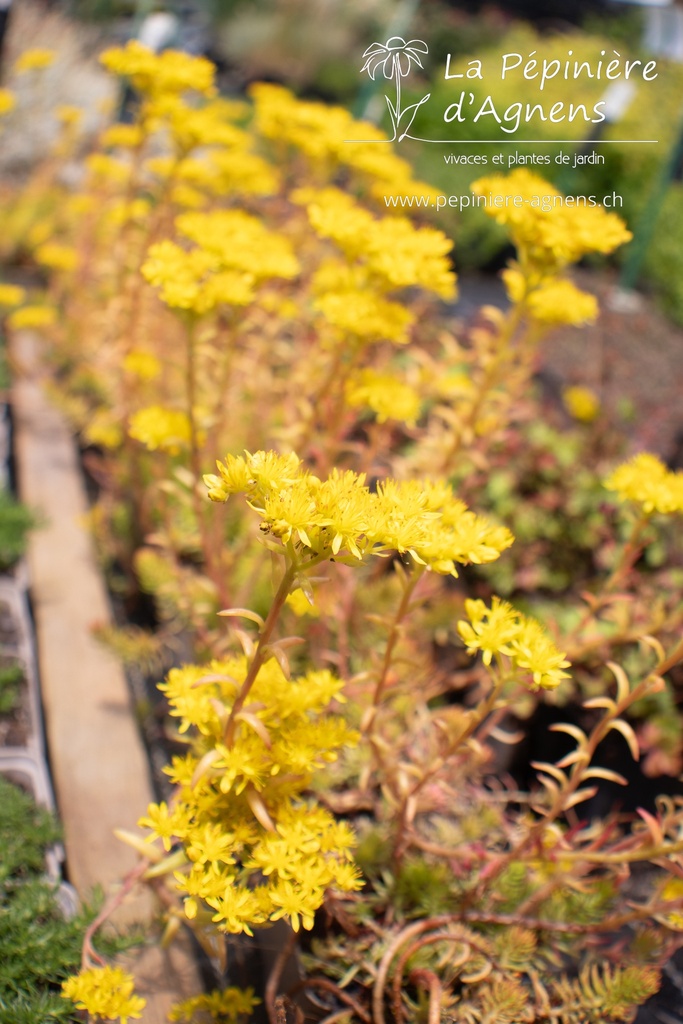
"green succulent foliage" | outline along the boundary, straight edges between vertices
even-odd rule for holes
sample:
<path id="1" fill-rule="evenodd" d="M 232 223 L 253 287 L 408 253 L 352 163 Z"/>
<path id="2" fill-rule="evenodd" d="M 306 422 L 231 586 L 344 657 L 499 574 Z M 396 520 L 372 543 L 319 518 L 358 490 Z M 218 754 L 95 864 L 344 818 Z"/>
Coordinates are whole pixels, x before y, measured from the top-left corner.
<path id="1" fill-rule="evenodd" d="M 79 968 L 83 933 L 86 924 L 81 916 L 71 921 L 65 921 L 55 900 L 53 887 L 36 876 L 28 880 L 4 884 L 0 908 L 0 1024 L 16 1024 L 18 1019 L 34 1024 L 38 1021 L 70 1021 L 75 1019 L 60 994 L 60 982 Z"/>
<path id="2" fill-rule="evenodd" d="M 524 428 L 524 447 L 515 453 L 515 471 L 503 463 L 490 472 L 477 498 L 480 507 L 485 507 L 510 528 L 518 542 L 507 557 L 485 568 L 484 576 L 497 593 L 507 596 L 520 590 L 562 593 L 578 581 L 592 577 L 595 571 L 595 554 L 609 532 L 604 506 L 609 496 L 603 486 L 601 476 L 591 467 L 586 437 L 579 431 L 561 431 L 544 422 L 536 422 Z"/>
<path id="3" fill-rule="evenodd" d="M 25 552 L 28 532 L 37 525 L 36 517 L 27 506 L 17 501 L 6 491 L 0 491 L 0 571 L 8 570 Z"/>
<path id="4" fill-rule="evenodd" d="M 610 1024 L 632 1019 L 634 1006 L 643 1002 L 659 988 L 658 973 L 650 969 L 637 967 L 613 968 L 606 964 L 593 964 L 584 968 L 576 980 L 561 979 L 542 989 L 542 1019 L 554 1024 Z M 512 1024 L 539 1019 L 529 987 L 516 978 L 493 977 L 469 992 L 470 998 L 457 1004 L 457 1019 L 470 1024 Z M 541 995 L 541 988 L 537 984 L 537 994 Z"/>
<path id="5" fill-rule="evenodd" d="M 387 868 L 391 861 L 392 847 L 388 837 L 382 834 L 380 829 L 367 827 L 368 823 L 364 822 L 358 830 L 359 840 L 355 855 L 356 861 L 366 875 L 374 876 L 379 874 L 383 868 Z"/>
<path id="6" fill-rule="evenodd" d="M 680 250 L 680 246 L 676 247 L 675 240 L 683 229 L 683 188 L 680 183 L 671 184 L 663 200 L 650 245 L 647 250 L 644 265 L 645 273 L 650 279 L 665 311 L 677 324 L 683 323 L 683 287 L 682 283 L 683 261 Z"/>
<path id="7" fill-rule="evenodd" d="M 510 912 L 515 910 L 531 892 L 531 885 L 528 866 L 522 861 L 512 861 L 501 874 L 497 886 L 500 902 L 500 908 L 502 912 Z"/>
<path id="8" fill-rule="evenodd" d="M 497 960 L 503 969 L 512 971 L 521 970 L 532 961 L 538 945 L 538 941 L 535 933 L 525 928 L 516 926 L 501 928 L 495 938 L 494 943 Z"/>
<path id="9" fill-rule="evenodd" d="M 29 796 L 0 776 L 0 1024 L 71 1024 L 80 1020 L 73 1007 L 60 996 L 61 982 L 80 968 L 83 935 L 97 908 L 85 906 L 78 915 L 70 920 L 64 918 L 56 900 L 54 885 L 44 877 L 46 849 L 60 838 L 60 830 L 52 815 L 37 807 Z M 129 939 L 107 941 L 107 954 L 130 944 Z"/>
<path id="10" fill-rule="evenodd" d="M 11 382 L 11 377 L 8 364 L 6 343 L 5 342 L 5 338 L 0 335 L 0 392 L 6 391 L 9 389 Z"/>
<path id="11" fill-rule="evenodd" d="M 396 880 L 394 895 L 394 901 L 398 910 L 408 916 L 432 915 L 447 912 L 454 908 L 451 872 L 445 863 L 429 863 L 426 859 L 415 857 L 406 859 Z"/>
<path id="12" fill-rule="evenodd" d="M 605 917 L 608 910 L 613 904 L 615 894 L 613 885 L 608 880 L 597 884 L 588 892 L 582 892 L 569 889 L 561 889 L 556 891 L 548 902 L 543 904 L 542 909 L 543 915 L 546 919 L 560 921 L 571 921 L 578 924 L 591 924 L 598 923 Z"/>
<path id="13" fill-rule="evenodd" d="M 20 685 L 24 677 L 24 671 L 20 665 L 15 664 L 0 668 L 0 714 L 7 714 L 12 712 L 16 707 L 18 702 Z"/>
<path id="14" fill-rule="evenodd" d="M 0 885 L 32 875 L 43 874 L 46 849 L 60 839 L 60 831 L 52 816 L 36 806 L 24 792 L 0 776 Z"/>
<path id="15" fill-rule="evenodd" d="M 92 630 L 98 641 L 120 660 L 126 668 L 136 667 L 145 675 L 151 675 L 162 671 L 167 657 L 164 638 L 134 625 L 127 625 L 120 627 L 109 625 L 102 625 Z"/>
<path id="16" fill-rule="evenodd" d="M 574 1024 L 578 1019 L 589 1024 L 601 1024 L 606 1021 L 626 1021 L 632 1018 L 633 1007 L 642 1003 L 659 989 L 660 981 L 658 972 L 649 968 L 631 966 L 623 969 L 594 964 L 584 968 L 575 982 L 564 979 L 553 983 L 553 993 L 560 1005 L 554 1009 L 552 1020 L 558 1024 Z"/>
<path id="17" fill-rule="evenodd" d="M 52 885 L 43 878 L 46 849 L 59 839 L 59 830 L 52 816 L 37 807 L 21 790 L 0 777 L 0 938 L 0 1024 L 28 1024 L 75 1020 L 59 993 L 59 983 L 79 966 L 81 944 L 85 923 L 82 917 L 69 921 L 64 920 L 56 903 Z"/>

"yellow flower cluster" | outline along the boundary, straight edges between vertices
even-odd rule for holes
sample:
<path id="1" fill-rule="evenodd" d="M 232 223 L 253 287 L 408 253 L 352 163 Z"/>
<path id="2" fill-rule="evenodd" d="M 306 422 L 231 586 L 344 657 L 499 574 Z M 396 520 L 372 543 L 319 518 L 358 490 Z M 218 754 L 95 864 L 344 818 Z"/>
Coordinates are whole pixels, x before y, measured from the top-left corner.
<path id="1" fill-rule="evenodd" d="M 64 127 L 74 129 L 78 128 L 82 120 L 84 112 L 81 108 L 73 105 L 64 104 L 57 108 L 55 112 L 55 116 Z"/>
<path id="2" fill-rule="evenodd" d="M 152 128 L 162 128 L 168 131 L 180 155 L 186 155 L 198 147 L 231 145 L 235 141 L 236 129 L 226 121 L 223 115 L 223 106 L 220 101 L 207 104 L 199 107 L 185 103 L 180 96 L 164 94 L 150 102 L 146 108 L 147 121 Z"/>
<path id="3" fill-rule="evenodd" d="M 414 322 L 414 316 L 410 311 L 400 304 L 386 299 L 369 289 L 355 290 L 333 291 L 321 295 L 313 301 L 313 308 L 320 313 L 329 324 L 360 342 L 382 339 L 401 345 L 409 343 L 409 330 Z"/>
<path id="4" fill-rule="evenodd" d="M 0 282 L 0 306 L 13 306 L 18 305 L 24 301 L 26 293 L 22 287 Z"/>
<path id="5" fill-rule="evenodd" d="M 54 307 L 43 305 L 28 305 L 14 311 L 8 316 L 7 321 L 8 325 L 15 329 L 38 329 L 52 326 L 56 321 L 57 317 L 57 313 Z"/>
<path id="6" fill-rule="evenodd" d="M 609 253 L 632 238 L 619 216 L 605 210 L 602 206 L 574 205 L 566 201 L 562 193 L 555 189 L 543 178 L 524 168 L 520 168 L 507 175 L 491 175 L 478 180 L 471 186 L 475 195 L 509 198 L 521 197 L 522 203 L 504 202 L 499 206 L 489 202 L 485 208 L 487 213 L 499 223 L 510 227 L 514 242 L 520 247 L 543 250 L 543 258 L 552 264 L 567 265 L 592 252 Z"/>
<path id="7" fill-rule="evenodd" d="M 132 438 L 141 442 L 151 451 L 160 450 L 175 454 L 187 447 L 190 441 L 190 425 L 187 415 L 182 411 L 166 409 L 160 406 L 150 406 L 131 415 L 129 426 L 129 434 Z"/>
<path id="8" fill-rule="evenodd" d="M 200 189 L 207 194 L 221 196 L 232 193 L 250 195 L 271 195 L 279 189 L 280 177 L 275 168 L 253 150 L 256 141 L 253 134 L 233 124 L 232 119 L 236 116 L 245 117 L 245 112 L 224 100 L 215 100 L 202 107 L 189 106 L 176 97 L 166 98 L 150 103 L 147 109 L 147 128 L 165 129 L 175 144 L 177 152 L 175 156 L 152 156 L 145 163 L 146 170 L 164 182 L 172 178 L 178 183 L 174 195 L 177 202 L 177 189 L 183 189 L 186 197 L 190 188 L 204 201 L 204 196 L 195 190 Z M 190 155 L 197 146 L 202 148 L 201 158 Z M 140 124 L 136 129 L 142 139 L 144 135 Z"/>
<path id="9" fill-rule="evenodd" d="M 9 90 L 5 88 L 0 88 L 0 117 L 12 111 L 16 104 L 16 99 L 13 93 Z"/>
<path id="10" fill-rule="evenodd" d="M 562 393 L 562 399 L 565 407 L 572 417 L 580 422 L 591 423 L 599 416 L 601 408 L 600 400 L 593 390 L 584 386 L 574 385 L 564 389 Z"/>
<path id="11" fill-rule="evenodd" d="M 74 248 L 55 242 L 47 242 L 35 248 L 34 257 L 39 264 L 49 269 L 72 271 L 77 266 L 78 260 L 78 254 Z"/>
<path id="12" fill-rule="evenodd" d="M 225 211 L 208 214 L 192 212 L 180 215 L 175 222 L 179 232 L 199 246 L 189 251 L 169 239 L 151 245 L 141 272 L 147 281 L 160 289 L 160 298 L 168 306 L 203 314 L 221 304 L 243 306 L 253 301 L 257 285 L 263 280 L 274 277 L 293 278 L 299 271 L 299 264 L 287 239 L 269 230 L 256 218 L 240 210 Z"/>
<path id="13" fill-rule="evenodd" d="M 255 123 L 258 132 L 266 138 L 294 146 L 312 159 L 323 160 L 332 157 L 337 158 L 345 140 L 353 137 L 354 122 L 350 114 L 342 108 L 333 108 L 321 103 L 300 101 L 285 87 L 263 83 L 251 86 L 250 93 L 255 105 Z"/>
<path id="14" fill-rule="evenodd" d="M 339 165 L 358 175 L 374 197 L 381 200 L 386 193 L 410 195 L 432 196 L 437 193 L 431 186 L 413 179 L 411 166 L 393 152 L 389 146 L 378 146 L 377 142 L 388 142 L 386 135 L 375 126 L 367 122 L 354 120 L 348 111 L 316 102 L 300 100 L 283 86 L 259 83 L 251 87 L 250 94 L 254 101 L 256 116 L 255 124 L 257 131 L 267 139 L 294 147 L 315 163 L 335 167 Z"/>
<path id="15" fill-rule="evenodd" d="M 269 230 L 261 221 L 241 210 L 215 210 L 210 213 L 186 213 L 177 218 L 176 225 L 181 235 L 189 239 L 216 258 L 221 268 L 227 268 L 249 274 L 257 281 L 273 277 L 292 279 L 298 275 L 300 267 L 290 242 L 283 236 Z"/>
<path id="16" fill-rule="evenodd" d="M 368 275 L 366 268 L 358 261 L 348 262 L 338 259 L 329 259 L 322 262 L 312 276 L 311 282 L 314 298 L 312 303 L 313 309 L 321 313 L 326 322 L 341 331 L 352 341 L 363 343 L 380 340 L 387 340 L 399 345 L 406 344 L 410 341 L 409 332 L 415 321 L 415 317 L 409 308 L 396 301 L 386 298 L 386 289 Z"/>
<path id="17" fill-rule="evenodd" d="M 528 291 L 528 280 L 518 269 L 508 268 L 502 275 L 509 298 L 515 303 L 524 301 L 531 316 L 539 322 L 549 324 L 567 324 L 578 326 L 594 321 L 598 312 L 597 299 L 592 294 L 584 292 L 578 288 L 569 280 L 558 278 L 552 278 L 541 283 L 536 287 Z"/>
<path id="18" fill-rule="evenodd" d="M 123 367 L 126 372 L 142 380 L 152 380 L 159 376 L 162 368 L 159 359 L 153 353 L 137 349 L 130 351 L 124 358 L 123 363 Z"/>
<path id="19" fill-rule="evenodd" d="M 107 182 L 121 185 L 127 182 L 129 177 L 129 169 L 124 163 L 105 153 L 96 152 L 87 156 L 84 161 L 85 166 L 89 173 L 91 179 L 90 184 L 97 187 L 103 182 Z"/>
<path id="20" fill-rule="evenodd" d="M 676 877 L 669 877 L 661 889 L 660 898 L 668 902 L 680 901 L 683 896 L 683 880 Z M 680 909 L 667 913 L 666 919 L 669 926 L 679 931 L 683 931 L 683 913 Z"/>
<path id="21" fill-rule="evenodd" d="M 261 515 L 261 530 L 297 547 L 317 561 L 341 555 L 360 560 L 367 555 L 393 551 L 410 555 L 414 561 L 439 574 L 457 575 L 456 563 L 485 563 L 495 560 L 514 540 L 509 531 L 472 512 L 454 496 L 449 485 L 441 481 L 421 480 L 397 481 L 390 479 L 380 482 L 372 493 L 366 484 L 364 474 L 334 470 L 325 481 L 304 470 L 296 454 L 285 456 L 261 451 L 243 456 L 227 455 L 224 463 L 217 462 L 219 474 L 204 477 L 212 501 L 226 501 L 231 494 L 244 493 L 250 506 Z"/>
<path id="22" fill-rule="evenodd" d="M 114 451 L 121 445 L 123 440 L 123 432 L 121 426 L 112 410 L 107 408 L 100 408 L 92 415 L 83 432 L 84 439 L 90 444 Z"/>
<path id="23" fill-rule="evenodd" d="M 490 665 L 494 655 L 501 654 L 508 656 L 515 667 L 532 675 L 534 688 L 555 689 L 569 674 L 563 671 L 570 664 L 548 636 L 539 622 L 531 617 L 525 616 L 506 602 L 494 597 L 490 608 L 481 600 L 466 599 L 465 608 L 469 621 L 459 621 L 457 629 L 470 653 L 482 652 L 484 664 Z"/>
<path id="24" fill-rule="evenodd" d="M 47 48 L 33 48 L 24 51 L 18 58 L 14 65 L 14 69 L 15 73 L 19 74 L 35 70 L 42 70 L 49 67 L 53 64 L 56 57 L 55 51 Z"/>
<path id="25" fill-rule="evenodd" d="M 87 969 L 68 979 L 62 985 L 62 996 L 72 1000 L 80 1010 L 84 1010 L 95 1019 L 117 1020 L 124 1024 L 130 1019 L 139 1018 L 146 1004 L 146 999 L 133 995 L 134 979 L 120 968 L 105 966 Z"/>
<path id="26" fill-rule="evenodd" d="M 188 251 L 168 239 L 151 245 L 146 260 L 141 269 L 143 277 L 151 284 L 159 289 L 161 300 L 169 307 L 193 311 L 198 314 L 203 314 L 222 304 L 233 305 L 248 305 L 254 297 L 252 281 L 248 275 L 231 271 L 221 271 L 217 259 L 209 253 L 199 248 Z"/>
<path id="27" fill-rule="evenodd" d="M 100 143 L 103 148 L 107 149 L 111 148 L 134 149 L 138 147 L 142 142 L 144 138 L 144 133 L 141 125 L 137 124 L 116 124 L 108 127 L 102 134 L 100 138 Z"/>
<path id="28" fill-rule="evenodd" d="M 385 290 L 395 290 L 413 286 L 419 286 L 448 300 L 455 296 L 455 276 L 446 257 L 454 243 L 442 232 L 433 228 L 419 228 L 403 217 L 375 217 L 346 193 L 331 187 L 317 191 L 303 190 L 293 196 L 296 200 L 305 204 L 311 225 L 319 236 L 333 240 L 350 260 L 362 262 L 370 282 Z"/>
<path id="29" fill-rule="evenodd" d="M 379 423 L 383 423 L 390 419 L 405 423 L 409 426 L 414 427 L 421 411 L 421 398 L 414 388 L 389 374 L 381 374 L 369 369 L 363 371 L 347 384 L 346 395 L 348 404 L 353 407 L 367 407 L 374 412 Z"/>
<path id="30" fill-rule="evenodd" d="M 683 473 L 669 471 L 659 458 L 649 453 L 641 453 L 615 469 L 605 482 L 606 488 L 617 493 L 622 500 L 632 501 L 641 505 L 645 514 L 683 512 Z"/>
<path id="31" fill-rule="evenodd" d="M 169 1014 L 169 1020 L 181 1024 L 191 1024 L 207 1015 L 210 1020 L 219 1021 L 223 1024 L 236 1024 L 239 1018 L 250 1016 L 255 1006 L 262 1001 L 255 997 L 251 988 L 243 990 L 231 986 L 222 990 L 215 990 L 209 993 L 196 996 L 174 1005 Z"/>
<path id="32" fill-rule="evenodd" d="M 246 658 L 232 658 L 202 667 L 192 666 L 171 670 L 166 683 L 161 685 L 182 733 L 192 729 L 195 736 L 191 754 L 176 758 L 166 771 L 179 789 L 174 807 L 152 804 L 139 825 L 150 828 L 168 850 L 173 841 L 182 841 L 188 861 L 188 870 L 176 874 L 178 889 L 186 894 L 185 911 L 191 919 L 198 913 L 198 901 L 204 901 L 214 912 L 213 919 L 222 931 L 251 933 L 252 926 L 286 917 L 295 929 L 312 927 L 314 914 L 329 887 L 348 891 L 359 886 L 358 873 L 352 862 L 353 832 L 324 809 L 301 798 L 315 771 L 337 758 L 340 747 L 357 742 L 357 736 L 339 716 L 326 711 L 332 700 L 343 701 L 342 682 L 327 670 L 313 671 L 289 681 L 274 658 L 261 667 L 250 693 L 250 702 L 236 716 L 236 729 L 229 745 L 225 738 L 226 724 L 247 669 Z"/>
<path id="33" fill-rule="evenodd" d="M 561 276 L 565 269 L 589 253 L 609 254 L 632 237 L 620 218 L 602 207 L 572 204 L 546 181 L 525 168 L 520 168 L 507 175 L 491 175 L 474 182 L 471 189 L 477 196 L 490 197 L 484 211 L 499 223 L 508 227 L 519 254 L 519 263 L 513 264 L 503 275 L 509 297 L 515 304 L 522 305 L 531 317 L 541 323 L 579 325 L 592 321 L 597 314 L 596 297 L 582 291 Z"/>
<path id="34" fill-rule="evenodd" d="M 240 132 L 232 147 L 213 151 L 208 159 L 208 165 L 212 173 L 212 191 L 219 195 L 234 193 L 241 195 L 255 195 L 268 196 L 277 192 L 280 182 L 277 170 L 264 159 L 251 151 L 252 139 L 246 132 Z"/>
<path id="35" fill-rule="evenodd" d="M 150 96 L 169 94 L 179 94 L 190 90 L 210 96 L 215 92 L 214 79 L 215 67 L 208 59 L 195 57 L 180 51 L 170 50 L 157 54 L 136 40 L 130 40 L 124 48 L 113 48 L 104 52 L 100 58 L 103 65 L 110 71 L 122 77 L 129 78 L 137 91 Z"/>

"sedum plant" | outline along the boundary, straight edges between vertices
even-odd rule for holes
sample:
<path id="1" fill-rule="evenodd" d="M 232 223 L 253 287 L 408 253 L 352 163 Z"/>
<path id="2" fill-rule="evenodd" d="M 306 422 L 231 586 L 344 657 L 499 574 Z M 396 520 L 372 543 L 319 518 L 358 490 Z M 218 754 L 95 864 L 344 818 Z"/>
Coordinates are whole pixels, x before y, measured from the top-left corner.
<path id="1" fill-rule="evenodd" d="M 284 1020 L 304 991 L 317 993 L 328 1020 L 592 1023 L 625 1020 L 657 988 L 662 964 L 680 940 L 683 801 L 669 796 L 633 815 L 599 810 L 600 786 L 626 781 L 605 759 L 611 742 L 636 760 L 649 742 L 638 723 L 676 704 L 666 682 L 681 659 L 680 554 L 665 525 L 682 510 L 680 477 L 646 454 L 616 468 L 597 451 L 583 467 L 577 438 L 545 437 L 542 465 L 565 458 L 560 476 L 581 482 L 592 517 L 593 560 L 588 579 L 569 579 L 550 604 L 542 587 L 530 585 L 507 523 L 518 521 L 531 537 L 565 501 L 557 479 L 527 487 L 528 439 L 539 416 L 531 380 L 553 324 L 582 324 L 597 315 L 597 304 L 572 283 L 569 268 L 586 254 L 611 252 L 631 236 L 618 218 L 600 209 L 564 206 L 560 194 L 526 171 L 479 181 L 476 192 L 529 199 L 487 209 L 509 232 L 518 256 L 504 275 L 510 310 L 483 309 L 471 328 L 454 330 L 442 303 L 456 294 L 449 239 L 440 231 L 387 210 L 384 195 L 430 194 L 372 126 L 272 85 L 256 85 L 248 104 L 216 97 L 211 63 L 169 51 L 158 57 L 131 43 L 103 55 L 110 72 L 130 80 L 140 96 L 135 121 L 103 129 L 80 192 L 63 196 L 31 250 L 49 275 L 48 296 L 10 296 L 9 330 L 44 327 L 62 404 L 80 433 L 101 495 L 90 516 L 94 534 L 124 598 L 133 603 L 137 587 L 153 596 L 159 629 L 153 637 L 133 628 L 107 638 L 129 661 L 152 666 L 190 649 L 161 683 L 178 752 L 168 765 L 169 795 L 140 813 L 145 834 L 122 835 L 142 856 L 123 890 L 144 879 L 160 896 L 168 938 L 187 925 L 213 958 L 226 962 L 225 935 L 250 935 L 285 920 L 290 937 L 260 993 L 227 988 L 176 1007 L 174 1020 L 240 1020 L 262 1000 L 271 1022 Z M 98 956 L 92 928 L 86 936 L 82 972 L 67 982 L 63 994 L 93 1019 L 138 1019 L 144 1008 L 130 977 Z M 556 708 L 571 697 L 582 705 L 578 720 L 557 721 L 557 749 L 532 764 L 528 788 L 508 774 L 506 758 L 541 699 Z M 283 992 L 284 960 L 297 941 L 305 971 L 295 991 Z M 639 865 L 650 865 L 644 888 L 630 878 Z M 667 557 L 657 566 L 646 559 L 664 543 Z M 621 520 L 610 505 L 610 494 L 627 505 Z"/>
<path id="2" fill-rule="evenodd" d="M 239 631 L 244 657 L 172 671 L 163 687 L 182 731 L 193 734 L 189 753 L 168 767 L 177 792 L 171 805 L 152 805 L 141 821 L 166 848 L 166 855 L 148 848 L 148 879 L 174 878 L 171 889 L 182 894 L 185 916 L 203 937 L 211 922 L 221 932 L 247 932 L 285 916 L 295 932 L 313 929 L 315 910 L 325 906 L 330 937 L 313 941 L 305 960 L 312 972 L 301 985 L 335 995 L 339 1005 L 361 1020 L 411 1019 L 592 1021 L 629 1019 L 631 1010 L 659 987 L 655 962 L 675 945 L 682 802 L 662 799 L 656 817 L 641 809 L 641 826 L 625 829 L 616 817 L 605 822 L 583 821 L 575 809 L 596 794 L 596 780 L 625 781 L 595 760 L 598 748 L 612 731 L 620 734 L 637 757 L 638 742 L 625 716 L 637 701 L 665 686 L 662 675 L 682 656 L 681 645 L 667 655 L 651 637 L 652 663 L 645 677 L 632 684 L 618 664 L 610 665 L 616 692 L 585 702 L 596 718 L 589 732 L 567 723 L 555 727 L 572 741 L 569 752 L 555 763 L 534 763 L 542 787 L 526 797 L 486 783 L 486 741 L 502 714 L 532 691 L 556 689 L 567 677 L 568 662 L 538 622 L 501 600 L 468 600 L 458 630 L 469 652 L 481 655 L 481 672 L 470 707 L 436 706 L 387 691 L 388 671 L 406 673 L 395 655 L 396 629 L 415 607 L 415 578 L 426 572 L 454 575 L 456 564 L 496 559 L 511 542 L 510 534 L 467 511 L 444 485 L 380 483 L 373 493 L 352 473 L 322 481 L 302 470 L 297 457 L 261 452 L 219 462 L 220 476 L 207 478 L 214 501 L 243 493 L 258 515 L 265 543 L 284 563 L 281 580 L 266 620 L 245 609 L 226 609 L 226 615 L 258 626 L 257 640 Z M 413 565 L 399 571 L 404 595 L 388 635 L 380 671 L 369 674 L 355 710 L 356 733 L 337 715 L 319 714 L 340 697 L 341 682 L 328 671 L 290 678 L 289 656 L 295 638 L 272 639 L 277 620 L 291 591 L 312 594 L 307 572 L 332 559 L 362 568 L 366 559 L 402 550 Z M 650 860 L 665 869 L 645 899 L 625 893 L 630 865 Z M 331 774 L 316 803 L 305 797 L 315 769 L 345 759 L 350 746 L 361 750 Z M 620 486 L 650 503 L 649 479 L 628 466 L 615 473 Z M 269 1012 L 276 1020 L 277 966 L 266 993 Z M 680 488 L 680 477 L 663 475 L 662 502 Z M 341 800 L 358 833 L 329 813 Z M 610 946 L 626 928 L 630 938 L 610 957 Z M 166 895 L 170 918 L 184 912 Z M 572 962 L 580 972 L 574 980 L 565 970 Z"/>

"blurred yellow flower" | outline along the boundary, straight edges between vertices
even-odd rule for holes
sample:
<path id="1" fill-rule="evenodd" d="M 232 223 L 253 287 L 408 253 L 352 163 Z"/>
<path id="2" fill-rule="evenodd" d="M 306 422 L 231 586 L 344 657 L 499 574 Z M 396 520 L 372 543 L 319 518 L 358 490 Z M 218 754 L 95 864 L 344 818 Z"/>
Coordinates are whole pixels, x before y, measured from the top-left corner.
<path id="1" fill-rule="evenodd" d="M 84 110 L 78 106 L 70 105 L 61 105 L 56 109 L 55 114 L 56 118 L 65 126 L 72 127 L 78 126 L 83 116 Z"/>
<path id="2" fill-rule="evenodd" d="M 157 377 L 161 372 L 162 367 L 158 358 L 152 353 L 136 349 L 129 352 L 125 357 L 123 361 L 123 367 L 126 372 L 138 377 L 142 380 L 151 380 Z"/>
<path id="3" fill-rule="evenodd" d="M 20 74 L 28 71 L 45 69 L 51 66 L 54 62 L 56 58 L 56 51 L 45 48 L 33 48 L 23 52 L 16 61 L 14 67 L 15 73 Z"/>
<path id="4" fill-rule="evenodd" d="M 567 387 L 563 390 L 562 397 L 565 407 L 572 417 L 580 422 L 591 423 L 599 416 L 601 407 L 600 401 L 595 392 L 586 387 L 576 385 Z"/>
<path id="5" fill-rule="evenodd" d="M 598 313 L 598 305 L 596 297 L 580 290 L 569 281 L 555 278 L 545 282 L 529 293 L 526 302 L 526 307 L 533 318 L 546 324 L 566 324 L 577 326 L 594 321 Z"/>
<path id="6" fill-rule="evenodd" d="M 231 271 L 221 271 L 218 257 L 203 249 L 185 250 L 169 239 L 151 245 L 141 271 L 143 277 L 151 284 L 159 288 L 161 300 L 170 307 L 191 310 L 199 314 L 205 313 L 221 304 L 248 305 L 254 298 L 253 275 Z"/>
<path id="7" fill-rule="evenodd" d="M 52 307 L 47 306 L 29 305 L 15 311 L 8 316 L 7 320 L 7 324 L 14 329 L 27 328 L 35 328 L 48 327 L 54 324 L 57 318 L 57 311 Z"/>
<path id="8" fill-rule="evenodd" d="M 140 145 L 144 137 L 143 131 L 140 125 L 132 124 L 117 124 L 108 127 L 102 134 L 100 138 L 101 145 L 105 148 L 118 148 L 133 149 Z"/>
<path id="9" fill-rule="evenodd" d="M 130 78 L 135 90 L 151 96 L 176 94 L 191 90 L 211 97 L 215 91 L 214 81 L 215 67 L 210 61 L 202 57 L 195 57 L 181 51 L 169 50 L 157 54 L 136 40 L 130 40 L 125 47 L 109 49 L 102 54 L 100 60 L 107 69 L 120 76 Z"/>
<path id="10" fill-rule="evenodd" d="M 519 248 L 533 247 L 536 251 L 535 262 L 565 266 L 576 261 L 589 252 L 609 253 L 631 239 L 632 235 L 618 216 L 605 210 L 602 206 L 576 205 L 541 177 L 523 167 L 507 175 L 494 174 L 477 180 L 472 186 L 473 193 L 485 200 L 484 211 L 498 222 L 510 228 L 513 239 Z"/>
<path id="11" fill-rule="evenodd" d="M 313 302 L 313 308 L 321 313 L 327 322 L 341 330 L 359 339 L 370 340 L 388 340 L 400 345 L 407 344 L 409 340 L 409 330 L 414 322 L 414 315 L 405 307 L 398 303 L 390 301 L 370 290 L 366 289 L 331 292 L 320 296 Z"/>
<path id="12" fill-rule="evenodd" d="M 54 270 L 72 271 L 78 265 L 78 253 L 74 248 L 55 242 L 46 242 L 38 247 L 34 253 L 37 262 L 41 265 Z"/>
<path id="13" fill-rule="evenodd" d="M 419 394 L 409 385 L 388 374 L 381 374 L 369 369 L 363 371 L 348 383 L 346 389 L 347 402 L 353 407 L 366 406 L 374 412 L 379 423 L 383 423 L 390 419 L 405 423 L 413 428 L 421 412 L 421 400 Z"/>
<path id="14" fill-rule="evenodd" d="M 16 105 L 16 99 L 14 94 L 9 90 L 5 88 L 0 88 L 0 116 L 10 112 Z"/>
<path id="15" fill-rule="evenodd" d="M 319 617 L 320 613 L 319 609 L 313 604 L 309 600 L 304 592 L 300 588 L 287 596 L 286 603 L 292 610 L 297 617 L 309 616 L 315 618 Z"/>
<path id="16" fill-rule="evenodd" d="M 18 286 L 0 282 L 0 306 L 11 306 L 18 305 L 24 301 L 26 293 L 24 288 Z"/>
<path id="17" fill-rule="evenodd" d="M 224 1021 L 228 1024 L 237 1024 L 238 1020 L 250 1017 L 254 1008 L 261 1000 L 255 997 L 252 988 L 242 989 L 230 987 L 193 997 L 173 1006 L 167 1019 L 178 1024 L 192 1024 L 203 1014 L 208 1015 L 207 1019 Z"/>
<path id="18" fill-rule="evenodd" d="M 123 433 L 120 425 L 114 417 L 111 411 L 105 408 L 98 409 L 84 430 L 84 439 L 89 443 L 106 449 L 113 450 L 119 447 L 123 439 Z"/>
<path id="19" fill-rule="evenodd" d="M 635 502 L 641 505 L 646 515 L 655 512 L 662 513 L 683 512 L 683 472 L 670 472 L 657 456 L 649 453 L 641 453 L 615 469 L 605 482 L 606 489 L 617 492 L 621 499 Z"/>
<path id="20" fill-rule="evenodd" d="M 130 418 L 128 435 L 144 444 L 149 450 L 153 451 L 158 449 L 176 455 L 190 444 L 190 425 L 187 415 L 183 412 L 164 408 L 160 406 L 151 406 L 134 413 Z"/>

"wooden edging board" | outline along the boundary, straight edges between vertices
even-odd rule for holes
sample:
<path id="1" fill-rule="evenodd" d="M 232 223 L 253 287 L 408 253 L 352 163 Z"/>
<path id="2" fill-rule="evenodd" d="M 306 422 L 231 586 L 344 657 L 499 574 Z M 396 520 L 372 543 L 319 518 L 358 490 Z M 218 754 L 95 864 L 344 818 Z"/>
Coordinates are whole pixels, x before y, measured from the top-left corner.
<path id="1" fill-rule="evenodd" d="M 39 672 L 48 749 L 58 808 L 64 831 L 68 877 L 79 893 L 86 897 L 96 885 L 111 893 L 137 861 L 136 853 L 113 836 L 115 827 L 136 831 L 136 823 L 154 797 L 150 781 L 148 760 L 135 720 L 128 685 L 119 663 L 94 640 L 91 626 L 112 621 L 108 597 L 85 524 L 87 500 L 74 440 L 60 412 L 50 403 L 43 389 L 39 339 L 29 332 L 18 332 L 12 340 L 11 356 L 15 375 L 12 397 L 18 486 L 21 499 L 37 512 L 43 524 L 31 533 L 27 558 L 37 638 Z M 142 1020 L 146 1024 L 162 1024 L 171 1003 L 201 991 L 196 967 L 185 943 L 161 952 L 155 945 L 143 948 L 130 966 L 138 980 L 137 991 L 149 1001 Z M 150 924 L 157 911 L 150 894 L 138 886 L 117 911 L 116 925 Z"/>

